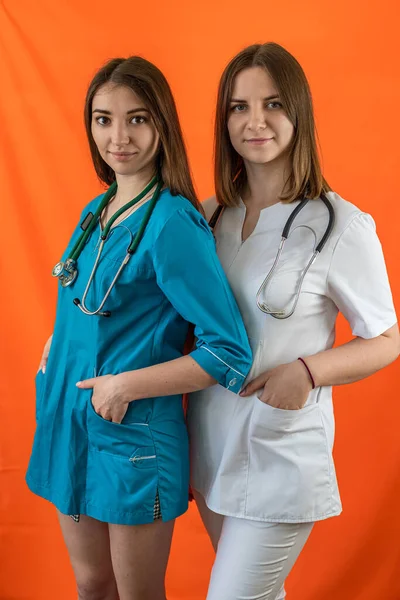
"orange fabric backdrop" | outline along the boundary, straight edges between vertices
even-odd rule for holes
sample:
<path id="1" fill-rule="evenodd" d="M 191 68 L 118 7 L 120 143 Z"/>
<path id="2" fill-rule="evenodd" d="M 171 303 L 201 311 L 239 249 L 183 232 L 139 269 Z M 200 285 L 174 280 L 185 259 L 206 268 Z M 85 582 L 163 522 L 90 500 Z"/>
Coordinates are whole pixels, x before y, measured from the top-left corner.
<path id="1" fill-rule="evenodd" d="M 167 75 L 177 100 L 199 195 L 203 199 L 212 193 L 212 128 L 217 82 L 225 62 L 242 47 L 256 41 L 276 40 L 295 54 L 305 68 L 313 90 L 325 172 L 330 183 L 343 196 L 374 215 L 384 247 L 395 299 L 399 297 L 398 244 L 400 213 L 397 188 L 400 90 L 398 77 L 399 38 L 396 0 L 337 0 L 333 3 L 315 0 L 277 2 L 230 0 L 191 2 L 187 0 L 157 0 L 147 3 L 70 0 L 1 0 L 0 5 L 0 48 L 1 248 L 2 356 L 0 442 L 0 600 L 67 600 L 75 597 L 72 572 L 51 505 L 29 493 L 23 481 L 34 430 L 33 378 L 44 343 L 52 329 L 57 285 L 50 275 L 84 206 L 100 189 L 91 165 L 82 122 L 83 97 L 92 74 L 107 58 L 138 53 L 155 62 Z M 400 443 L 399 439 L 398 363 L 366 381 L 336 390 L 337 437 L 335 455 L 345 514 L 317 525 L 287 584 L 290 600 L 400 600 L 399 557 Z M 178 521 L 168 573 L 169 600 L 203 600 L 213 554 L 193 504 L 188 513 Z M 349 334 L 346 324 L 339 323 L 339 341 Z"/>

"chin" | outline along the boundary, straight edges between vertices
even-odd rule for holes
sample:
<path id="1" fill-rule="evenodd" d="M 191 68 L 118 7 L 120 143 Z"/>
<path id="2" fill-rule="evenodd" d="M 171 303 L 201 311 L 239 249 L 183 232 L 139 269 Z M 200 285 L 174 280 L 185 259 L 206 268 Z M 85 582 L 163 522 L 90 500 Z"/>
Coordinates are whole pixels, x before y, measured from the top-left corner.
<path id="1" fill-rule="evenodd" d="M 269 153 L 265 153 L 263 156 L 261 153 L 255 156 L 253 155 L 242 158 L 250 163 L 255 164 L 261 164 L 259 165 L 271 163 L 279 157 L 279 155 L 272 155 Z"/>
<path id="2" fill-rule="evenodd" d="M 138 169 L 136 166 L 136 168 L 131 165 L 133 164 L 129 164 L 119 163 L 115 165 L 111 165 L 111 168 L 114 170 L 115 174 L 127 176 L 134 175 L 137 173 Z"/>

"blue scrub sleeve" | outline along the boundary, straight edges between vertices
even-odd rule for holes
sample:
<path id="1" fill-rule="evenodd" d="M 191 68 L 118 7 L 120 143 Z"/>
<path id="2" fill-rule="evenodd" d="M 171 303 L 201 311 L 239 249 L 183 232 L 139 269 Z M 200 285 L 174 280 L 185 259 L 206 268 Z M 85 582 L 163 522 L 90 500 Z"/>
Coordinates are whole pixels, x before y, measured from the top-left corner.
<path id="1" fill-rule="evenodd" d="M 158 285 L 179 314 L 187 321 L 195 325 L 196 348 L 190 355 L 201 367 L 224 387 L 235 393 L 239 392 L 251 367 L 252 357 L 247 335 L 237 304 L 216 253 L 214 238 L 204 218 L 193 209 L 189 210 L 181 209 L 173 213 L 165 223 L 155 242 L 153 259 Z"/>

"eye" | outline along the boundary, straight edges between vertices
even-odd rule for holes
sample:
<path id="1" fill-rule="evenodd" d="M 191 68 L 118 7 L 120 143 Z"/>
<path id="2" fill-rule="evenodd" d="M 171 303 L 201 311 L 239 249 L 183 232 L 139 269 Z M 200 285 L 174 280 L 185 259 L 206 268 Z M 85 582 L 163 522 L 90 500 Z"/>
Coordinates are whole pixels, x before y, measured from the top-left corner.
<path id="1" fill-rule="evenodd" d="M 276 110 L 282 108 L 282 104 L 280 102 L 276 101 L 272 101 L 267 104 L 267 108 L 274 110 Z"/>
<path id="2" fill-rule="evenodd" d="M 109 117 L 104 116 L 100 116 L 95 118 L 96 123 L 103 126 L 107 125 L 111 122 L 110 121 Z"/>
<path id="3" fill-rule="evenodd" d="M 137 115 L 131 118 L 130 122 L 137 125 L 143 124 L 148 122 L 148 119 L 144 116 Z"/>
<path id="4" fill-rule="evenodd" d="M 240 113 L 245 111 L 247 107 L 245 104 L 238 104 L 231 106 L 231 111 L 236 113 Z"/>

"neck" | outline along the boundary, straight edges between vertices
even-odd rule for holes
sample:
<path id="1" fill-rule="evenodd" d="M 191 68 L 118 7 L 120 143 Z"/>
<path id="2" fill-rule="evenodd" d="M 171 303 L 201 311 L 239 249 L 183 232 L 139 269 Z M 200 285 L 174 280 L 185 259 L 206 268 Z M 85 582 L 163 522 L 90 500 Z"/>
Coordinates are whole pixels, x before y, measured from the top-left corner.
<path id="1" fill-rule="evenodd" d="M 259 210 L 278 203 L 286 182 L 288 170 L 287 169 L 287 160 L 277 160 L 270 163 L 264 164 L 245 163 L 247 182 L 244 190 L 242 194 L 243 201 L 246 205 L 250 205 Z"/>
<path id="2" fill-rule="evenodd" d="M 122 206 L 140 194 L 155 175 L 155 170 L 153 164 L 151 167 L 142 170 L 132 175 L 124 175 L 116 174 L 116 180 L 118 188 L 114 201 L 114 203 Z"/>

